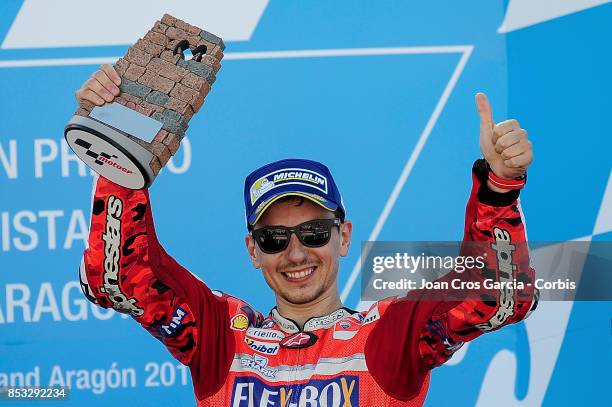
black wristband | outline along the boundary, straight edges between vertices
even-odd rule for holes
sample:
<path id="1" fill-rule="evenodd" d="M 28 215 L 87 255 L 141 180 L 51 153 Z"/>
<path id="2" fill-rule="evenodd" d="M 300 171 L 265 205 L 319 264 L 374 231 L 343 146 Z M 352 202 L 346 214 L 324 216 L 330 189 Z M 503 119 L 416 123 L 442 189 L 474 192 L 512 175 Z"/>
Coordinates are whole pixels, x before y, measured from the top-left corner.
<path id="1" fill-rule="evenodd" d="M 487 185 L 488 175 L 489 169 L 488 164 L 485 159 L 477 159 L 474 163 L 472 171 L 480 182 L 480 186 L 478 192 L 478 200 L 484 204 L 497 207 L 508 206 L 512 204 L 519 197 L 520 193 L 519 189 L 512 190 L 502 193 L 491 190 Z"/>

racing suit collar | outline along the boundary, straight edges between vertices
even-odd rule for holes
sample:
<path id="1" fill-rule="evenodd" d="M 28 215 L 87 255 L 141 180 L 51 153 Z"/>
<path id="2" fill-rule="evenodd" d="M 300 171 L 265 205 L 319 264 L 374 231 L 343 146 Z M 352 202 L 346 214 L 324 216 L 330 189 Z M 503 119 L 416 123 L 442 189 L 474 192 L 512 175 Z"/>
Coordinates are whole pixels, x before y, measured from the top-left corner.
<path id="1" fill-rule="evenodd" d="M 270 317 L 282 331 L 289 333 L 294 333 L 302 331 L 316 331 L 314 330 L 329 328 L 339 321 L 356 313 L 355 311 L 345 307 L 340 308 L 326 315 L 313 317 L 309 318 L 305 323 L 303 329 L 300 329 L 299 325 L 293 320 L 282 316 L 277 309 L 275 306 L 270 313 Z"/>

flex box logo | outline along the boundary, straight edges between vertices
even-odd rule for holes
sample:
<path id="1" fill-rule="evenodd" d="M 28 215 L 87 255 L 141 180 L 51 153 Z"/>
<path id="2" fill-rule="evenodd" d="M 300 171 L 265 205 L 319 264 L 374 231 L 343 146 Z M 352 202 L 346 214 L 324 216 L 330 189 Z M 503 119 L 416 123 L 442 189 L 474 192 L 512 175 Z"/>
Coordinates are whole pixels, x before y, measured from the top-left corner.
<path id="1" fill-rule="evenodd" d="M 359 385 L 357 376 L 343 376 L 324 380 L 311 380 L 304 384 L 272 386 L 264 383 L 260 379 L 249 377 L 239 377 L 235 379 L 230 406 L 239 407 L 268 406 L 290 407 L 307 406 L 317 407 L 338 406 L 355 407 L 359 405 Z"/>

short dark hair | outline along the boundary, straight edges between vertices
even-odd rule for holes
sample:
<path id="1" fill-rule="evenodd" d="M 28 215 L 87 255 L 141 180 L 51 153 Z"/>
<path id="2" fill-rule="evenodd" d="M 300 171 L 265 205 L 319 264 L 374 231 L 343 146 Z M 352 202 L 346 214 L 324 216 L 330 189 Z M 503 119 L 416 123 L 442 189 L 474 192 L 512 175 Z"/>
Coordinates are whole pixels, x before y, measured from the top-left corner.
<path id="1" fill-rule="evenodd" d="M 305 197 L 298 195 L 288 195 L 277 200 L 276 202 L 295 202 L 295 206 L 302 206 L 305 201 Z M 344 217 L 342 211 L 338 209 L 336 209 L 333 213 L 336 218 L 339 218 L 342 222 L 344 221 Z"/>
<path id="2" fill-rule="evenodd" d="M 299 206 L 303 205 L 305 201 L 305 197 L 297 195 L 289 195 L 278 199 L 278 200 L 274 202 L 294 202 L 295 206 Z M 340 209 L 336 209 L 333 213 L 335 218 L 339 218 L 341 222 L 344 222 L 344 214 Z M 256 224 L 250 225 L 250 223 L 247 228 L 251 232 Z"/>

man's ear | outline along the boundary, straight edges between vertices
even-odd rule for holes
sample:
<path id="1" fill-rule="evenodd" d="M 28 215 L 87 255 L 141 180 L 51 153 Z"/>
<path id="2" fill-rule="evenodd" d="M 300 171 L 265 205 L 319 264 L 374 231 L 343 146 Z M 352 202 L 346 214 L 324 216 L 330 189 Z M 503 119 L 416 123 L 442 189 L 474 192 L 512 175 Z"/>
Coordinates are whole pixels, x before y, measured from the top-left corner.
<path id="1" fill-rule="evenodd" d="M 253 266 L 257 269 L 261 268 L 261 264 L 258 257 L 256 246 L 255 242 L 253 238 L 249 233 L 245 237 L 245 244 L 251 261 Z"/>
<path id="2" fill-rule="evenodd" d="M 344 257 L 348 255 L 351 240 L 352 232 L 352 222 L 349 220 L 345 220 L 340 226 L 340 237 L 341 239 L 340 256 Z"/>

